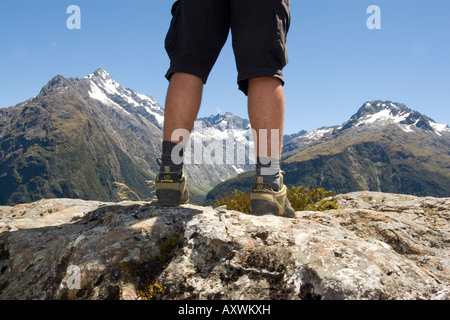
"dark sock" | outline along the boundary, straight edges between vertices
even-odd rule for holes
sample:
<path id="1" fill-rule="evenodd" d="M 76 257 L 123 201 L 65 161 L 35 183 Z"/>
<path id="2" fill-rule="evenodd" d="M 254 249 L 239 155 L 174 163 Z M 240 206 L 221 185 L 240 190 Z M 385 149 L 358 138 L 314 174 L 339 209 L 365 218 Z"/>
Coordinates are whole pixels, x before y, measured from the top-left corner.
<path id="1" fill-rule="evenodd" d="M 162 146 L 162 154 L 160 172 L 163 173 L 165 172 L 165 167 L 170 167 L 170 172 L 177 172 L 180 177 L 183 172 L 183 156 L 184 148 L 182 148 L 177 144 L 170 141 L 163 141 Z M 176 154 L 174 158 L 172 156 L 175 147 L 180 149 L 179 154 Z"/>
<path id="2" fill-rule="evenodd" d="M 280 160 L 272 158 L 258 157 L 256 165 L 256 176 L 263 176 L 263 182 L 271 184 L 274 191 L 280 191 Z"/>

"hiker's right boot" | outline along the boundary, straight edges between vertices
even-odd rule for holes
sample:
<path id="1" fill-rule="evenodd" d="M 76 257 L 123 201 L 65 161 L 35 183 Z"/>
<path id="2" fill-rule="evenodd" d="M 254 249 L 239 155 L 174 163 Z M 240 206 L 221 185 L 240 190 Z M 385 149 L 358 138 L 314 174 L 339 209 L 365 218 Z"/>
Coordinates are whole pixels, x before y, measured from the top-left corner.
<path id="1" fill-rule="evenodd" d="M 170 167 L 166 166 L 168 167 L 164 167 L 164 172 L 159 173 L 156 178 L 155 186 L 157 199 L 156 205 L 161 206 L 174 207 L 179 205 L 188 203 L 189 199 L 189 192 L 187 188 L 186 180 L 186 176 L 184 171 L 181 176 L 176 172 L 170 172 Z"/>
<path id="2" fill-rule="evenodd" d="M 259 176 L 256 183 L 254 183 L 252 191 L 250 195 L 251 201 L 251 215 L 260 215 L 271 214 L 291 218 L 295 217 L 295 211 L 292 207 L 287 195 L 287 187 L 283 183 L 282 171 L 280 174 L 281 179 L 280 190 L 275 192 L 271 183 L 264 183 L 263 178 Z"/>

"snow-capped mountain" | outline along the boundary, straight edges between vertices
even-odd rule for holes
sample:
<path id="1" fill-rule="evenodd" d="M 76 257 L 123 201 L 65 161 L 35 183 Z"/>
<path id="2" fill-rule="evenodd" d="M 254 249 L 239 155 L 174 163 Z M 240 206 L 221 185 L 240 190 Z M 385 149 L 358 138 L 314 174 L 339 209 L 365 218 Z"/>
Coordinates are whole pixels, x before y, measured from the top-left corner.
<path id="1" fill-rule="evenodd" d="M 252 132 L 248 120 L 241 118 L 230 113 L 222 114 L 196 119 L 190 139 L 184 154 L 184 159 L 185 167 L 191 181 L 196 185 L 210 188 L 214 185 L 220 182 L 231 178 L 242 172 L 254 169 L 255 158 Z M 204 184 L 208 181 L 208 185 Z"/>
<path id="2" fill-rule="evenodd" d="M 285 172 L 284 181 L 288 186 L 318 186 L 337 193 L 344 193 L 365 190 L 417 195 L 422 196 L 450 197 L 450 131 L 448 125 L 441 124 L 418 112 L 407 108 L 404 104 L 378 100 L 365 103 L 349 120 L 340 125 L 320 128 L 300 135 L 288 141 L 283 148 L 283 159 L 282 168 Z M 220 184 L 207 195 L 207 199 L 214 199 L 218 194 L 222 197 L 236 188 L 249 188 L 254 177 L 249 171 L 230 181 Z"/>
<path id="3" fill-rule="evenodd" d="M 86 199 L 115 200 L 117 191 L 113 183 L 122 182 L 145 197 L 148 192 L 147 180 L 153 180 L 159 169 L 157 158 L 161 156 L 161 150 L 164 110 L 152 96 L 140 94 L 119 84 L 106 70 L 101 68 L 81 79 L 56 76 L 45 85 L 38 95 L 25 102 L 10 108 L 0 109 L 0 166 L 2 170 L 0 177 L 0 205 L 31 201 L 43 197 L 74 197 Z M 249 168 L 248 152 L 251 148 L 249 138 L 245 134 L 249 121 L 228 114 L 199 119 L 191 139 L 193 151 L 190 163 L 185 164 L 193 202 L 197 195 L 209 190 L 213 184 L 232 177 Z M 230 153 L 224 152 L 223 163 L 205 164 L 213 156 L 216 161 L 221 147 L 232 146 Z M 243 163 L 226 161 L 237 155 L 236 149 L 243 150 L 246 157 Z M 230 136 L 233 145 L 229 144 Z"/>
<path id="4" fill-rule="evenodd" d="M 287 163 L 286 171 L 291 173 L 286 177 L 286 183 L 316 185 L 324 186 L 338 193 L 361 190 L 366 190 L 436 196 L 450 196 L 450 130 L 448 125 L 441 124 L 418 112 L 407 108 L 404 104 L 378 100 L 365 103 L 349 120 L 339 126 L 321 128 L 295 138 L 284 146 L 283 160 Z"/>
<path id="5" fill-rule="evenodd" d="M 378 127 L 390 124 L 395 124 L 401 129 L 406 132 L 421 132 L 425 131 L 440 136 L 444 134 L 450 134 L 450 128 L 445 124 L 439 124 L 428 117 L 416 111 L 407 108 L 404 104 L 377 100 L 379 101 L 366 102 L 350 120 L 343 124 L 340 130 L 345 130 L 353 127 L 364 126 L 374 126 Z"/>
<path id="6" fill-rule="evenodd" d="M 224 114 L 211 115 L 208 117 L 200 118 L 197 120 L 203 122 L 204 126 L 218 129 L 222 131 L 229 129 L 240 129 L 245 130 L 250 129 L 250 123 L 248 119 L 244 119 L 236 116 L 229 112 L 227 112 Z"/>
<path id="7" fill-rule="evenodd" d="M 226 148 L 222 163 L 214 154 L 215 148 L 211 148 L 211 142 L 218 146 L 226 147 L 226 141 L 232 138 L 234 143 L 233 150 L 234 156 L 239 148 L 247 148 L 251 154 L 253 145 L 249 137 L 249 121 L 236 116 L 230 113 L 225 113 L 197 119 L 190 139 L 190 143 L 185 153 L 186 172 L 190 181 L 194 186 L 207 187 L 211 184 L 228 179 L 239 173 L 250 169 L 248 151 L 244 163 L 233 162 L 227 163 Z M 115 81 L 111 75 L 104 68 L 100 68 L 82 79 L 88 81 L 90 97 L 125 114 L 137 113 L 146 118 L 162 129 L 164 118 L 164 110 L 153 97 L 137 93 L 131 89 L 125 88 Z M 196 152 L 194 147 L 202 144 L 202 150 Z"/>
<path id="8" fill-rule="evenodd" d="M 283 145 L 287 144 L 288 142 L 297 137 L 305 134 L 308 133 L 306 130 L 302 130 L 296 133 L 290 134 L 285 134 L 283 137 Z"/>
<path id="9" fill-rule="evenodd" d="M 429 135 L 431 140 L 434 137 L 450 137 L 450 129 L 448 125 L 438 123 L 417 111 L 407 108 L 404 104 L 387 101 L 375 100 L 377 101 L 366 102 L 349 120 L 338 126 L 323 127 L 303 134 L 289 141 L 284 146 L 284 159 L 288 158 L 298 151 L 311 147 L 314 145 L 337 138 L 344 135 L 351 141 L 367 135 L 382 131 L 386 128 L 392 126 L 401 130 L 407 133 L 412 133 Z"/>
<path id="10" fill-rule="evenodd" d="M 150 115 L 161 128 L 164 120 L 164 112 L 162 108 L 155 99 L 147 95 L 137 93 L 131 89 L 122 87 L 119 83 L 117 83 L 107 71 L 102 68 L 98 68 L 94 73 L 90 74 L 82 79 L 87 80 L 89 88 L 88 92 L 90 97 L 101 102 L 106 105 L 119 109 L 126 113 L 131 111 L 135 111 L 144 116 Z"/>
<path id="11" fill-rule="evenodd" d="M 59 75 L 50 80 L 35 97 L 13 107 L 0 109 L 0 204 L 22 203 L 50 197 L 70 197 L 108 201 L 117 199 L 117 190 L 113 182 L 122 182 L 145 197 L 148 192 L 147 180 L 153 180 L 159 169 L 157 162 L 161 149 L 164 110 L 153 98 L 122 86 L 106 71 L 101 68 L 81 79 L 67 78 Z M 322 185 L 339 192 L 363 189 L 405 193 L 440 195 L 450 194 L 450 187 L 446 187 L 450 178 L 450 128 L 400 104 L 387 101 L 372 101 L 364 104 L 354 116 L 340 126 L 326 127 L 306 133 L 302 132 L 285 138 L 284 159 L 287 165 L 286 184 Z M 219 182 L 254 168 L 254 148 L 248 120 L 226 113 L 203 118 L 197 120 L 185 154 L 186 170 L 193 202 L 200 203 L 203 195 Z"/>
<path id="12" fill-rule="evenodd" d="M 106 201 L 117 200 L 116 182 L 124 183 L 145 197 L 149 196 L 147 182 L 159 168 L 156 159 L 160 152 L 162 132 L 161 117 L 164 111 L 152 97 L 139 94 L 118 84 L 103 68 L 81 79 L 67 78 L 60 75 L 54 77 L 44 86 L 38 95 L 13 107 L 0 109 L 0 165 L 2 173 L 0 177 L 0 204 L 10 204 L 28 202 L 42 198 L 61 197 L 102 200 Z"/>

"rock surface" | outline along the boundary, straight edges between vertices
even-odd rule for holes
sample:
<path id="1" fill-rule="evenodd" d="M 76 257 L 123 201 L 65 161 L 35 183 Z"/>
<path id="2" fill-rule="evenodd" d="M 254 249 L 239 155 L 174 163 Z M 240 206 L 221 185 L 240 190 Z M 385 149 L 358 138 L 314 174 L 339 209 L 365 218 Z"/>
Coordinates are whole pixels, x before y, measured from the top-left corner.
<path id="1" fill-rule="evenodd" d="M 0 208 L 0 299 L 284 299 L 450 299 L 450 259 L 449 255 L 450 223 L 450 199 L 429 198 L 370 192 L 357 192 L 338 196 L 340 209 L 324 212 L 297 212 L 295 219 L 268 216 L 256 217 L 225 209 L 185 205 L 175 208 L 159 208 L 143 202 L 106 203 L 66 199 L 42 200 L 34 203 Z"/>

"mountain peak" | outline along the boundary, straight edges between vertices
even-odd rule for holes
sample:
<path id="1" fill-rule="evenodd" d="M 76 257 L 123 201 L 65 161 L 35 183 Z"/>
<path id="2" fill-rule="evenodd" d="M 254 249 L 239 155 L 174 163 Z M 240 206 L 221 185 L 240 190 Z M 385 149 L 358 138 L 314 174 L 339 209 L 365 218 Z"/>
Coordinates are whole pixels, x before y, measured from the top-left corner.
<path id="1" fill-rule="evenodd" d="M 364 103 L 363 106 L 359 109 L 355 115 L 360 118 L 366 115 L 373 115 L 378 113 L 384 111 L 388 110 L 394 117 L 401 113 L 408 112 L 412 111 L 403 104 L 390 101 L 373 100 L 375 101 L 369 101 Z"/>
<path id="2" fill-rule="evenodd" d="M 110 76 L 110 74 L 103 68 L 101 67 L 97 69 L 94 73 L 94 75 L 101 76 Z"/>
<path id="3" fill-rule="evenodd" d="M 40 94 L 46 95 L 55 92 L 60 92 L 63 90 L 68 88 L 70 84 L 69 85 L 69 80 L 62 76 L 62 75 L 58 75 L 54 77 L 41 89 Z"/>
<path id="4" fill-rule="evenodd" d="M 244 129 L 248 128 L 249 124 L 249 119 L 244 119 L 229 112 L 224 113 L 226 114 L 219 114 L 213 115 L 213 114 L 207 117 L 196 119 L 203 122 L 208 126 L 212 126 L 221 130 L 232 129 L 239 129 L 244 128 Z"/>
<path id="5" fill-rule="evenodd" d="M 87 75 L 85 78 L 91 79 L 95 77 L 99 77 L 105 79 L 105 80 L 110 79 L 112 79 L 112 77 L 104 68 L 100 67 L 91 74 Z"/>
<path id="6" fill-rule="evenodd" d="M 437 123 L 430 118 L 414 110 L 409 109 L 405 104 L 389 101 L 374 100 L 364 103 L 362 107 L 358 110 L 356 114 L 351 117 L 350 120 L 343 124 L 342 129 L 347 129 L 359 126 L 369 126 L 374 125 L 379 127 L 389 124 L 394 124 L 400 127 L 404 131 L 409 132 L 420 129 L 440 135 L 442 131 L 450 132 L 450 130 L 447 125 L 442 125 Z"/>
<path id="7" fill-rule="evenodd" d="M 136 113 L 149 118 L 155 125 L 162 126 L 164 116 L 162 107 L 151 97 L 143 94 L 137 94 L 134 90 L 121 86 L 104 68 L 100 67 L 95 72 L 84 77 L 83 81 L 87 83 L 89 89 L 88 93 L 90 98 L 97 100 L 106 105 L 113 107 L 117 110 L 121 110 L 122 114 Z"/>

